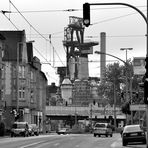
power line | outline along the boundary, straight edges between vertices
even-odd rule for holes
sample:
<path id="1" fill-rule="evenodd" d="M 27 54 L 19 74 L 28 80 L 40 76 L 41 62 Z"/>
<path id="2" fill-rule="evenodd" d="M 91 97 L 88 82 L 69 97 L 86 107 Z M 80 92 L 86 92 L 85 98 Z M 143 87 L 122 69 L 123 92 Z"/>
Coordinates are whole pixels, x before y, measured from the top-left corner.
<path id="1" fill-rule="evenodd" d="M 19 11 L 22 13 L 41 13 L 54 12 L 69 12 L 80 11 L 83 9 L 67 9 L 63 10 L 41 10 L 27 11 Z M 19 13 L 15 11 L 9 11 L 11 12 L 7 12 L 10 13 Z"/>
<path id="2" fill-rule="evenodd" d="M 10 22 L 15 28 L 17 30 L 19 30 L 17 26 L 9 19 L 10 18 L 5 15 L 6 11 L 1 11 L 2 13 Z"/>
<path id="3" fill-rule="evenodd" d="M 26 11 L 19 11 L 22 13 L 45 13 L 60 12 L 72 12 L 79 11 L 83 11 L 83 9 L 64 9 L 62 10 L 58 9 L 60 10 L 54 9 L 56 10 L 40 10 Z M 94 8 L 90 10 L 98 10 L 113 9 L 128 9 L 128 7 L 107 7 L 103 8 Z M 6 12 L 9 13 L 19 13 L 16 11 L 8 11 L 10 12 Z M 146 6 L 136 6 L 137 8 L 141 8 L 145 7 L 146 9 Z"/>
<path id="4" fill-rule="evenodd" d="M 36 32 L 43 38 L 47 41 L 50 41 L 44 37 L 36 28 L 32 25 L 31 24 L 25 17 L 26 16 L 22 15 L 22 13 L 16 8 L 14 4 L 10 1 L 10 2 L 17 11 L 24 19 L 30 26 L 30 27 L 34 29 L 35 33 Z M 45 59 L 37 49 L 35 48 L 40 55 Z M 56 53 L 58 56 L 57 52 Z M 51 66 L 51 65 L 50 64 L 50 66 Z"/>
<path id="5" fill-rule="evenodd" d="M 55 52 L 62 64 L 65 65 L 62 61 L 61 59 L 57 53 L 56 49 L 55 51 L 54 48 L 54 47 L 51 41 L 51 35 L 50 33 L 49 38 L 50 42 L 49 40 L 51 47 L 53 48 L 53 52 L 54 50 L 53 55 L 53 64 L 54 62 L 54 53 Z"/>
<path id="6" fill-rule="evenodd" d="M 92 25 L 96 25 L 97 24 L 106 22 L 118 19 L 132 15 L 137 14 L 137 12 L 135 13 L 131 13 L 124 15 L 112 18 L 104 20 L 91 24 Z M 145 9 L 144 11 L 146 11 Z"/>
<path id="7" fill-rule="evenodd" d="M 15 6 L 11 1 L 11 0 L 10 1 L 10 2 L 13 6 L 24 19 L 30 26 L 30 27 L 34 29 L 35 33 L 36 31 L 41 37 L 42 35 L 42 39 L 43 37 L 47 42 L 47 40 L 36 28 L 32 25 L 31 24 L 25 17 L 23 14 L 22 16 L 22 14 Z"/>
<path id="8" fill-rule="evenodd" d="M 113 35 L 109 36 L 105 36 L 109 38 L 114 38 L 118 37 L 122 38 L 123 37 L 129 37 L 127 38 L 132 37 L 145 37 L 145 35 Z M 101 36 L 84 36 L 87 38 L 99 38 Z"/>

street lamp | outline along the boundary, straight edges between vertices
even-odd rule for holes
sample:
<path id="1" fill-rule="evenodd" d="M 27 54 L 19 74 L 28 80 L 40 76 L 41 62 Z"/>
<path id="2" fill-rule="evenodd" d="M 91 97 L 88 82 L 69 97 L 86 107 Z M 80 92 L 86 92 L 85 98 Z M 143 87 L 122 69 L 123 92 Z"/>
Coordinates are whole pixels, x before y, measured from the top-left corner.
<path id="1" fill-rule="evenodd" d="M 127 65 L 127 62 L 125 62 L 124 60 L 120 59 L 120 58 L 113 55 L 104 52 L 100 52 L 100 51 L 95 51 L 96 54 L 104 54 L 115 58 L 121 61 L 125 64 L 126 68 L 129 68 L 127 67 L 128 65 Z M 116 128 L 116 93 L 115 93 L 115 84 L 114 84 L 114 123 Z M 126 69 L 126 88 L 127 88 L 127 69 Z M 127 89 L 126 89 L 126 92 L 127 92 Z M 115 82 L 114 82 L 115 83 Z M 127 98 L 126 99 L 127 99 Z"/>
<path id="2" fill-rule="evenodd" d="M 127 51 L 129 50 L 133 50 L 133 48 L 120 48 L 120 50 L 124 51 L 125 49 L 126 53 L 126 101 L 128 101 L 128 69 L 127 56 Z M 131 70 L 130 72 L 130 77 L 131 75 Z"/>
<path id="3" fill-rule="evenodd" d="M 120 50 L 124 51 L 125 49 L 126 53 L 126 63 L 127 61 L 127 51 L 129 50 L 133 50 L 133 48 L 120 48 Z"/>

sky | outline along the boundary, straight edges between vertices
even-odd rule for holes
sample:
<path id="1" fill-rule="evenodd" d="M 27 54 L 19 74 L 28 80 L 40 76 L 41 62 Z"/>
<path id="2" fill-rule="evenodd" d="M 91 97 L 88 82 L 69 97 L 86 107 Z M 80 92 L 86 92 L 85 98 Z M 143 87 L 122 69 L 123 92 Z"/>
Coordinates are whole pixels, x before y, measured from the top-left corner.
<path id="1" fill-rule="evenodd" d="M 56 72 L 56 67 L 65 66 L 66 64 L 66 50 L 63 45 L 64 35 L 64 28 L 68 26 L 69 22 L 69 16 L 83 17 L 83 5 L 85 2 L 92 3 L 102 3 L 102 0 L 36 0 L 0 0 L 0 10 L 12 12 L 10 13 L 0 13 L 0 30 L 25 30 L 28 42 L 29 41 L 35 40 L 33 44 L 34 48 L 34 56 L 37 56 L 40 60 L 42 64 L 42 70 L 46 75 L 48 80 L 48 84 L 55 82 L 57 86 L 59 83 L 59 77 Z M 86 40 L 96 41 L 100 43 L 100 32 L 106 32 L 106 53 L 111 54 L 118 57 L 123 60 L 126 60 L 126 52 L 119 49 L 123 48 L 132 48 L 134 50 L 128 51 L 127 58 L 129 59 L 133 59 L 133 57 L 146 57 L 146 24 L 144 20 L 141 15 L 131 8 L 120 5 L 116 6 L 107 5 L 107 6 L 91 6 L 91 26 L 85 28 L 84 36 Z M 100 77 L 100 61 L 99 63 L 100 56 L 95 53 L 89 56 L 89 75 L 95 77 Z M 103 3 L 112 3 L 110 2 L 126 3 L 136 7 L 145 15 L 147 9 L 146 5 L 146 0 L 103 0 Z M 117 59 L 107 56 L 107 64 L 111 62 L 115 62 Z M 100 50 L 100 45 L 94 47 L 94 52 Z M 74 9 L 78 11 L 67 11 L 67 10 Z"/>

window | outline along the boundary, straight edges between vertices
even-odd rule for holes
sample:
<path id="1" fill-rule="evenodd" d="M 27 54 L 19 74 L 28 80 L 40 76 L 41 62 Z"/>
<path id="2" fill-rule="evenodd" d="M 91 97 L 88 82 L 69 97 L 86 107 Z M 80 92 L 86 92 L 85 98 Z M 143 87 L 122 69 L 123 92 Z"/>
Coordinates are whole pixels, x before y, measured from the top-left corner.
<path id="1" fill-rule="evenodd" d="M 21 88 L 19 90 L 19 99 L 24 100 L 25 100 L 25 87 Z"/>
<path id="2" fill-rule="evenodd" d="M 30 102 L 33 103 L 34 103 L 34 96 L 33 98 L 34 94 L 33 90 L 31 90 L 30 93 Z"/>
<path id="3" fill-rule="evenodd" d="M 19 66 L 19 78 L 25 78 L 25 66 L 21 66 L 23 65 Z"/>
<path id="4" fill-rule="evenodd" d="M 30 77 L 32 81 L 33 79 L 33 72 L 31 70 L 31 76 Z"/>

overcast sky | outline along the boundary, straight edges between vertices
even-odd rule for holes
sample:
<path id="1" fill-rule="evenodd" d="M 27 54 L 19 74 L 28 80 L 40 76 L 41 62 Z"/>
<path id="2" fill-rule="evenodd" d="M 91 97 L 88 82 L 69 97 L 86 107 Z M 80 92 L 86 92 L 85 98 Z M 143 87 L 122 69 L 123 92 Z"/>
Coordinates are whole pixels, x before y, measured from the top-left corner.
<path id="1" fill-rule="evenodd" d="M 11 11 L 11 13 L 6 13 L 4 16 L 1 12 L 0 17 L 1 22 L 0 25 L 0 30 L 26 30 L 27 40 L 34 40 L 34 55 L 38 57 L 43 64 L 42 67 L 43 72 L 46 74 L 50 84 L 52 82 L 56 82 L 58 85 L 58 77 L 54 68 L 49 65 L 51 64 L 53 67 L 53 48 L 56 50 L 54 55 L 55 61 L 55 67 L 61 66 L 65 66 L 66 59 L 66 55 L 64 47 L 62 42 L 64 38 L 64 27 L 67 27 L 69 20 L 69 16 L 73 16 L 82 17 L 83 12 L 82 9 L 84 2 L 95 3 L 101 3 L 102 0 L 43 0 L 11 0 L 11 2 L 8 0 L 0 0 L 0 10 Z M 118 6 L 111 6 L 91 6 L 91 26 L 85 29 L 85 39 L 100 42 L 100 32 L 106 32 L 106 52 L 113 55 L 125 60 L 126 56 L 125 51 L 120 51 L 120 48 L 133 48 L 133 50 L 128 52 L 128 58 L 139 57 L 146 57 L 146 24 L 144 20 L 141 15 L 131 8 L 120 5 Z M 116 2 L 127 3 L 136 7 L 146 15 L 146 0 L 103 0 L 104 3 L 111 2 Z M 89 64 L 90 68 L 90 76 L 100 76 L 100 64 L 98 55 L 92 54 L 94 55 L 89 56 L 89 59 L 98 62 L 92 62 Z M 107 61 L 116 60 L 116 59 L 107 56 Z M 101 49 L 99 45 L 94 48 L 94 51 Z M 68 12 L 68 9 L 76 9 L 77 11 Z M 51 43 L 49 40 L 49 36 L 51 33 Z M 88 36 L 92 36 L 92 38 L 88 38 Z M 19 10 L 21 14 L 16 11 Z M 44 64 L 46 63 L 51 63 L 49 64 Z"/>

